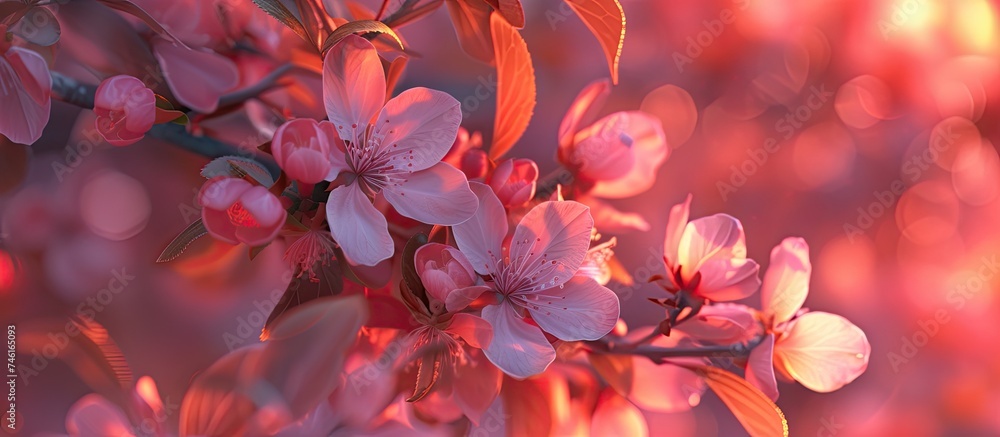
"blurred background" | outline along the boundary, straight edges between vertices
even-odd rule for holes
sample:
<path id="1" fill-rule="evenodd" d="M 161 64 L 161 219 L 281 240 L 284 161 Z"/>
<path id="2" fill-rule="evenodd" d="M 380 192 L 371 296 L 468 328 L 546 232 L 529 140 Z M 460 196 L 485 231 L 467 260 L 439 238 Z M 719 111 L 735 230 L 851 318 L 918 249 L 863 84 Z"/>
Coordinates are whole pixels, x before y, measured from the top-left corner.
<path id="1" fill-rule="evenodd" d="M 766 267 L 770 250 L 786 236 L 803 236 L 809 244 L 814 268 L 807 308 L 841 314 L 865 330 L 873 348 L 867 373 L 835 393 L 817 394 L 795 384 L 781 384 L 778 404 L 788 417 L 792 436 L 1000 435 L 1000 322 L 996 291 L 1000 269 L 1000 159 L 997 152 L 1000 91 L 1000 5 L 986 0 L 898 0 L 894 1 L 802 0 L 621 0 L 628 20 L 619 81 L 601 114 L 640 108 L 661 117 L 673 153 L 659 171 L 654 188 L 638 197 L 613 202 L 619 209 L 643 214 L 652 230 L 620 235 L 616 252 L 639 283 L 660 267 L 661 242 L 669 208 L 693 193 L 692 218 L 722 212 L 743 220 L 750 257 Z M 5 143 L 0 178 L 3 244 L 0 254 L 0 319 L 18 323 L 45 317 L 64 324 L 70 315 L 90 308 L 121 348 L 136 375 L 153 375 L 168 406 L 178 406 L 192 375 L 232 348 L 254 341 L 265 316 L 260 309 L 283 284 L 282 247 L 273 244 L 251 264 L 245 249 L 203 240 L 170 265 L 153 263 L 166 244 L 199 214 L 195 195 L 203 180 L 197 173 L 207 160 L 151 138 L 126 148 L 112 148 L 94 134 L 92 113 L 54 101 L 49 129 L 31 149 Z M 596 39 L 562 2 L 524 0 L 528 23 L 522 32 L 534 60 L 539 102 L 527 133 L 508 156 L 535 158 L 544 174 L 555 169 L 557 126 L 576 94 L 589 82 L 609 75 Z M 494 98 L 466 100 L 494 71 L 461 53 L 446 11 L 442 10 L 401 30 L 409 45 L 418 49 L 398 89 L 422 85 L 451 93 L 466 106 L 465 128 L 488 135 L 493 125 Z M 64 431 L 65 410 L 89 390 L 62 361 L 42 360 L 45 368 L 19 388 L 22 435 Z M 714 396 L 706 396 L 693 412 L 649 418 L 654 435 L 744 435 L 737 421 Z M 663 296 L 657 286 L 617 287 L 629 326 L 658 323 L 664 314 L 645 298 Z M 744 302 L 759 307 L 757 295 Z"/>

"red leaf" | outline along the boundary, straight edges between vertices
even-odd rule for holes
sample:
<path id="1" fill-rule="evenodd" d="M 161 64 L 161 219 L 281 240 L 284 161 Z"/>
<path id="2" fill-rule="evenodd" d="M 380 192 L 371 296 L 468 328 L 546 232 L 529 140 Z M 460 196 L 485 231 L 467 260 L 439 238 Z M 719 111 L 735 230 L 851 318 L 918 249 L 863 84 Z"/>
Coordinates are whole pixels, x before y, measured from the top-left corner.
<path id="1" fill-rule="evenodd" d="M 492 142 L 490 150 L 490 158 L 496 160 L 507 152 L 518 140 L 527 128 L 536 104 L 536 89 L 534 72 L 530 55 L 524 41 L 518 32 L 498 13 L 494 12 L 491 17 L 491 29 L 497 68 L 497 109 Z"/>
<path id="2" fill-rule="evenodd" d="M 711 366 L 684 366 L 704 378 L 707 384 L 719 397 L 733 413 L 746 430 L 752 436 L 789 436 L 787 421 L 783 413 L 765 394 L 744 379 L 730 372 Z"/>
<path id="3" fill-rule="evenodd" d="M 610 70 L 613 83 L 618 84 L 618 67 L 625 35 L 625 14 L 618 0 L 565 0 L 597 38 L 605 53 Z"/>
<path id="4" fill-rule="evenodd" d="M 493 65 L 494 47 L 491 37 L 490 26 L 492 9 L 484 2 L 480 0 L 447 0 L 446 4 L 462 48 L 469 55 L 483 62 Z"/>

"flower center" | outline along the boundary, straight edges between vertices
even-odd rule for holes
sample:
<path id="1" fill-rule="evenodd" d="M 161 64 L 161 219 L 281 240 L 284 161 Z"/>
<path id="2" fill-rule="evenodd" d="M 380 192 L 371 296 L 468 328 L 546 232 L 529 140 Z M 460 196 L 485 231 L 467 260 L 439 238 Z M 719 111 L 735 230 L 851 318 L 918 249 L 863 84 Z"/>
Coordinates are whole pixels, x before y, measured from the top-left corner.
<path id="1" fill-rule="evenodd" d="M 243 227 L 254 228 L 262 227 L 260 225 L 250 212 L 246 210 L 240 202 L 237 202 L 227 209 L 227 214 L 231 222 L 235 225 Z"/>

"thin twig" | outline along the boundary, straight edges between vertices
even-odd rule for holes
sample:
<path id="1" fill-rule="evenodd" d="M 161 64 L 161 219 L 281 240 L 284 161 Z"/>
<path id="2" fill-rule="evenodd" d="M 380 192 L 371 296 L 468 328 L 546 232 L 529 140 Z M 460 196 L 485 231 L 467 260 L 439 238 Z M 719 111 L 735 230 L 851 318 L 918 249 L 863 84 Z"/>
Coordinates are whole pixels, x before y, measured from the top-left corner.
<path id="1" fill-rule="evenodd" d="M 255 149 L 243 148 L 208 137 L 191 135 L 184 126 L 171 123 L 153 125 L 147 135 L 167 141 L 181 148 L 208 158 L 216 158 L 224 156 L 240 156 L 252 158 L 266 168 L 276 181 L 280 175 L 280 169 L 272 156 Z M 97 86 L 90 84 L 85 84 L 56 72 L 52 72 L 52 94 L 55 99 L 90 110 L 94 109 L 94 99 Z"/>

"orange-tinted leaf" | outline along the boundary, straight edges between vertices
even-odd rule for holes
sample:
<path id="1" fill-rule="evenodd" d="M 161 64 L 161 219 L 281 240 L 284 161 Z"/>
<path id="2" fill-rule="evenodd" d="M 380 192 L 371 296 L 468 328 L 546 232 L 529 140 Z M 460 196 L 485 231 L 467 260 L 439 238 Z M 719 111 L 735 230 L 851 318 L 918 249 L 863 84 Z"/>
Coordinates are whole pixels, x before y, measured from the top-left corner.
<path id="1" fill-rule="evenodd" d="M 535 77 L 531 59 L 526 44 L 518 32 L 498 13 L 493 13 L 491 17 L 491 29 L 497 68 L 497 107 L 492 144 L 490 150 L 490 158 L 496 160 L 505 154 L 518 140 L 527 128 L 536 104 L 536 92 Z"/>
<path id="2" fill-rule="evenodd" d="M 703 377 L 707 384 L 719 397 L 733 413 L 750 435 L 756 437 L 785 436 L 789 435 L 787 422 L 783 413 L 765 394 L 744 379 L 730 372 L 711 366 L 684 366 Z"/>
<path id="3" fill-rule="evenodd" d="M 485 0 L 506 19 L 508 23 L 517 28 L 524 28 L 525 20 L 523 9 L 520 0 Z"/>
<path id="4" fill-rule="evenodd" d="M 597 38 L 605 53 L 610 70 L 613 83 L 618 84 L 618 67 L 625 35 L 625 17 L 624 12 L 618 0 L 565 0 Z"/>
<path id="5" fill-rule="evenodd" d="M 386 76 L 386 97 L 388 101 L 393 95 L 393 91 L 405 70 L 408 60 L 407 56 L 399 56 L 392 61 L 388 66 Z"/>
<path id="6" fill-rule="evenodd" d="M 483 62 L 494 64 L 494 46 L 491 35 L 491 17 L 492 9 L 484 2 L 480 0 L 446 0 L 446 4 L 462 48 L 469 55 Z"/>

